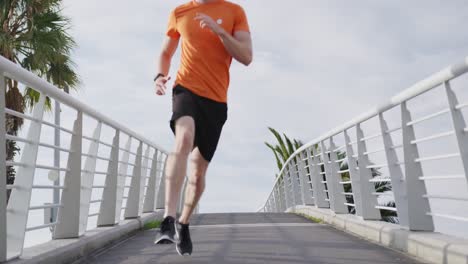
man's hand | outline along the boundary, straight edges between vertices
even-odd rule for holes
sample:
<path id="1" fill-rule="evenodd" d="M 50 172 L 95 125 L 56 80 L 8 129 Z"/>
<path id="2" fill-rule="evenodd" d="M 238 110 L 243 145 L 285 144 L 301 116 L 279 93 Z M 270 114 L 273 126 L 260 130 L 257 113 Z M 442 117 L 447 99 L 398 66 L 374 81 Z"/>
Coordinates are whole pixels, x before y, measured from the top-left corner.
<path id="1" fill-rule="evenodd" d="M 207 28 L 209 29 L 214 33 L 220 36 L 225 33 L 227 32 L 219 25 L 209 16 L 205 14 L 201 13 L 197 13 L 196 17 L 194 19 L 199 21 L 201 29 L 202 28 Z"/>
<path id="2" fill-rule="evenodd" d="M 166 77 L 162 76 L 158 78 L 157 78 L 155 82 L 155 88 L 156 94 L 161 96 L 166 94 L 166 88 L 167 90 L 166 83 L 172 78 L 170 77 Z"/>

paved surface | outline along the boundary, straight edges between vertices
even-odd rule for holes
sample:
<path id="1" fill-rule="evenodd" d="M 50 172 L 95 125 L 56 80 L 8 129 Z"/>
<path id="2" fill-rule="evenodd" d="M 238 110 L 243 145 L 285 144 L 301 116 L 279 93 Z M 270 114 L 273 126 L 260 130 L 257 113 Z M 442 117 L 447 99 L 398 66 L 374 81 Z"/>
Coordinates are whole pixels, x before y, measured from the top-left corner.
<path id="1" fill-rule="evenodd" d="M 192 221 L 191 233 L 194 244 L 194 254 L 190 257 L 182 257 L 176 254 L 175 245 L 154 245 L 153 243 L 157 230 L 150 230 L 142 232 L 81 262 L 82 263 L 136 264 L 141 263 L 208 263 L 212 264 L 231 263 L 276 263 L 308 264 L 313 263 L 373 264 L 408 263 L 420 263 L 396 252 L 365 241 L 324 225 L 313 223 L 302 217 L 290 214 L 235 214 L 202 214 L 195 217 Z"/>

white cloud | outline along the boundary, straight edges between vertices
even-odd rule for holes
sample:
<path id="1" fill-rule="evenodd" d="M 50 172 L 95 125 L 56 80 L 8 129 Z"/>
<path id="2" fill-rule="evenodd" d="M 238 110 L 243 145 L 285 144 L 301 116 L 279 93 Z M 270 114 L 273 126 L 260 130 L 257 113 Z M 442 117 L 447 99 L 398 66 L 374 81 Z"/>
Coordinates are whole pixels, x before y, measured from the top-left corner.
<path id="1" fill-rule="evenodd" d="M 468 7 L 464 0 L 455 0 L 448 4 L 436 0 L 398 1 L 315 1 L 305 0 L 287 1 L 237 0 L 246 10 L 251 24 L 255 50 L 255 61 L 248 69 L 234 62 L 230 91 L 229 120 L 225 127 L 218 151 L 208 177 L 208 188 L 202 202 L 204 212 L 223 211 L 249 211 L 257 209 L 271 189 L 276 167 L 273 156 L 263 144 L 265 140 L 273 141 L 266 127 L 271 126 L 292 136 L 307 141 L 364 111 L 420 79 L 468 54 L 468 32 L 460 29 L 468 23 Z M 84 84 L 83 90 L 74 96 L 170 149 L 172 136 L 168 126 L 171 108 L 170 96 L 160 97 L 153 96 L 152 79 L 156 57 L 163 37 L 169 11 L 182 1 L 65 0 L 65 11 L 73 20 L 73 33 L 79 45 L 75 55 Z M 178 64 L 178 55 L 173 64 L 173 76 Z"/>

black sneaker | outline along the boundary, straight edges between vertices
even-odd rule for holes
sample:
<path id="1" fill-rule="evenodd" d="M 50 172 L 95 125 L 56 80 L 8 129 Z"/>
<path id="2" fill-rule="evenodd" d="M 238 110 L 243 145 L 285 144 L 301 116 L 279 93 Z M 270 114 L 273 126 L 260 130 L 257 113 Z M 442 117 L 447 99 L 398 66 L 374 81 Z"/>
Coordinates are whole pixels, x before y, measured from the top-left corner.
<path id="1" fill-rule="evenodd" d="M 162 222 L 160 227 L 160 231 L 157 236 L 155 242 L 155 244 L 171 244 L 176 242 L 175 237 L 174 239 L 175 233 L 175 219 L 171 216 L 167 216 Z"/>
<path id="2" fill-rule="evenodd" d="M 178 239 L 178 243 L 176 245 L 176 249 L 179 255 L 184 256 L 189 256 L 192 254 L 192 250 L 193 248 L 189 230 L 189 224 L 182 224 L 178 222 L 176 224 L 176 231 Z"/>

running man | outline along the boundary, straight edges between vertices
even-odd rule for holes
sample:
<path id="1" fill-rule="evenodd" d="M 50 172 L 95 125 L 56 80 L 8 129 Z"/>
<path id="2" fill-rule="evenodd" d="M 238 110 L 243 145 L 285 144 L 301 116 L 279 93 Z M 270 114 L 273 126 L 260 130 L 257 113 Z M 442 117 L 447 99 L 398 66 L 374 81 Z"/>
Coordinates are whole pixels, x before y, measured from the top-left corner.
<path id="1" fill-rule="evenodd" d="M 192 244 L 189 231 L 190 218 L 205 188 L 205 177 L 209 164 L 213 157 L 221 134 L 222 128 L 227 118 L 227 93 L 230 77 L 229 70 L 233 58 L 247 66 L 252 62 L 252 44 L 249 27 L 245 13 L 241 6 L 224 0 L 190 0 L 192 1 L 177 7 L 170 15 L 167 33 L 157 65 L 158 69 L 155 81 L 156 95 L 165 95 L 167 90 L 166 84 L 171 79 L 168 75 L 172 57 L 178 46 L 180 38 L 182 43 L 181 64 L 172 92 L 173 110 L 170 126 L 175 135 L 175 145 L 172 153 L 168 156 L 165 171 L 166 178 L 165 215 L 161 227 L 159 237 L 155 243 L 159 244 L 176 243 L 177 252 L 181 255 L 192 255 Z M 190 154 L 190 163 L 189 181 L 185 191 L 185 199 L 183 209 L 180 218 L 176 221 L 176 207 L 186 173 Z"/>

